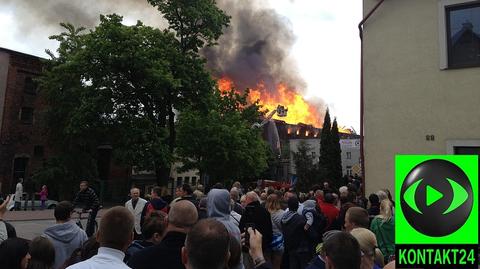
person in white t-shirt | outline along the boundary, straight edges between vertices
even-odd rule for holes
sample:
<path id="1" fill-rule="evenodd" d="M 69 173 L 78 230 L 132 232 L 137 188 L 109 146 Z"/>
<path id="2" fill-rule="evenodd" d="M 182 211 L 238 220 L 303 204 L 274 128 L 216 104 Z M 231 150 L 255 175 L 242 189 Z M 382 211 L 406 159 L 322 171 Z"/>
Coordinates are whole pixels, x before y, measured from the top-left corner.
<path id="1" fill-rule="evenodd" d="M 125 256 L 125 252 L 133 239 L 134 218 L 130 211 L 124 207 L 120 206 L 117 206 L 110 209 L 102 216 L 99 229 L 96 235 L 96 239 L 99 243 L 100 247 L 98 250 L 98 254 L 89 259 L 71 266 L 67 267 L 67 269 L 130 269 L 123 261 Z"/>

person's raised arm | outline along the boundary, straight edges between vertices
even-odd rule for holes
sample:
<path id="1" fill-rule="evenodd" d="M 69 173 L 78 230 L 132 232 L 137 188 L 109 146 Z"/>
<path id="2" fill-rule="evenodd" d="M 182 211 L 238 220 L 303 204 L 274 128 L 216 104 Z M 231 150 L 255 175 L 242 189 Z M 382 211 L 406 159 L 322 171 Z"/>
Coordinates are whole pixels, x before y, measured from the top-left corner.
<path id="1" fill-rule="evenodd" d="M 253 260 L 255 269 L 272 269 L 271 264 L 267 263 L 263 255 L 262 244 L 262 234 L 257 230 L 248 227 L 247 231 L 249 234 L 249 253 Z"/>
<path id="2" fill-rule="evenodd" d="M 6 197 L 6 198 L 0 206 L 0 220 L 2 220 L 5 213 L 6 213 L 7 209 L 7 205 L 8 205 L 11 198 L 10 195 Z"/>

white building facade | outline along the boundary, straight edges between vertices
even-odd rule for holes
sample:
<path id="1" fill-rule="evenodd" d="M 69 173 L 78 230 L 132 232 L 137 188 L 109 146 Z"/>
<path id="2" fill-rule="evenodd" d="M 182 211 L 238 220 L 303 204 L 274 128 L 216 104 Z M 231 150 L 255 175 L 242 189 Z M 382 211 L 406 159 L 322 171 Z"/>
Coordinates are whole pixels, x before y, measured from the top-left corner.
<path id="1" fill-rule="evenodd" d="M 384 1 L 363 26 L 364 136 L 366 193 L 370 193 L 383 188 L 394 190 L 394 160 L 396 154 L 480 154 L 480 87 L 480 1 L 450 0 L 403 0 L 401 1 Z M 379 1 L 375 0 L 364 0 L 364 15 L 366 16 Z"/>

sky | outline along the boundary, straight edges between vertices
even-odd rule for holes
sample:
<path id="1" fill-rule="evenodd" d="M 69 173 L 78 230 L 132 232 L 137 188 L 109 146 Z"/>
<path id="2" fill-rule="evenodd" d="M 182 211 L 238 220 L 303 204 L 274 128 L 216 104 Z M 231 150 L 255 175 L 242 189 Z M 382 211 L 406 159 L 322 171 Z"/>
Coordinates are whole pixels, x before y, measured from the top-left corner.
<path id="1" fill-rule="evenodd" d="M 360 40 L 357 26 L 362 18 L 362 0 L 267 0 L 276 11 L 288 19 L 296 37 L 295 43 L 291 51 L 291 56 L 297 63 L 300 74 L 307 83 L 305 99 L 323 99 L 328 106 L 332 115 L 336 117 L 340 125 L 353 128 L 359 133 L 360 112 Z M 2 6 L 2 2 L 7 0 L 0 0 L 0 47 L 35 55 L 47 58 L 44 49 L 56 50 L 57 43 L 47 39 L 48 35 L 58 33 L 54 28 L 44 29 L 48 33 L 43 40 L 39 40 L 32 34 L 23 34 L 17 29 L 16 20 L 16 13 L 12 11 L 10 5 Z M 134 21 L 138 18 L 127 18 L 126 21 Z"/>

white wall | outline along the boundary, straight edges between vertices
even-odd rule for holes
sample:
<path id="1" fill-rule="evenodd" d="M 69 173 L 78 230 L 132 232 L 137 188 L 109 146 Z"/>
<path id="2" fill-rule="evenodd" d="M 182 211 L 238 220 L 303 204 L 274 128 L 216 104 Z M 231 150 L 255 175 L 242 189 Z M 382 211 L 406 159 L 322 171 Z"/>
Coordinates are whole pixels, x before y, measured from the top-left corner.
<path id="1" fill-rule="evenodd" d="M 382 188 L 394 189 L 394 158 L 396 154 L 446 154 L 447 140 L 475 140 L 480 138 L 480 68 L 470 68 L 450 70 L 440 70 L 440 58 L 439 31 L 444 31 L 443 26 L 439 26 L 439 9 L 437 0 L 408 0 L 394 1 L 386 0 L 364 26 L 364 70 L 365 116 L 364 120 L 365 140 L 366 194 Z M 364 13 L 368 12 L 378 0 L 364 0 Z M 426 141 L 426 135 L 435 135 L 435 141 Z"/>

